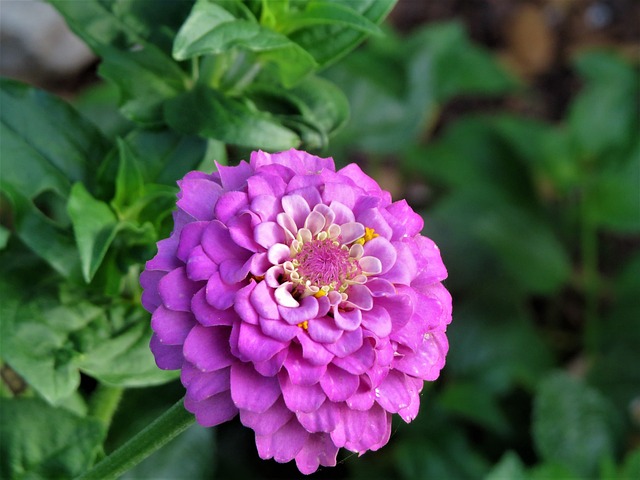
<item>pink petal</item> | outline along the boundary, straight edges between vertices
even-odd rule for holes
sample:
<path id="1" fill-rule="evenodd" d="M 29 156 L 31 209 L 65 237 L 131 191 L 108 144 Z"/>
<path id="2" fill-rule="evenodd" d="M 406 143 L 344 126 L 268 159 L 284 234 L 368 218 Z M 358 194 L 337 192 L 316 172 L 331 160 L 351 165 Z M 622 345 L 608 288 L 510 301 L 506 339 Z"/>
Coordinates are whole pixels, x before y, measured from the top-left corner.
<path id="1" fill-rule="evenodd" d="M 294 195 L 287 195 L 282 198 L 282 205 L 284 212 L 288 214 L 293 220 L 298 228 L 302 228 L 308 215 L 310 214 L 310 207 L 306 200 L 300 195 L 292 194 Z"/>
<path id="2" fill-rule="evenodd" d="M 318 313 L 318 300 L 312 296 L 307 296 L 294 309 L 287 306 L 279 305 L 278 310 L 283 319 L 290 324 L 296 325 L 306 320 L 314 319 Z"/>
<path id="3" fill-rule="evenodd" d="M 238 191 L 231 191 L 220 196 L 215 206 L 214 212 L 215 218 L 225 224 L 227 224 L 230 219 L 239 212 L 240 209 L 248 207 L 248 197 L 246 193 Z"/>
<path id="4" fill-rule="evenodd" d="M 259 195 L 252 200 L 250 210 L 254 212 L 261 218 L 262 222 L 269 222 L 274 223 L 277 214 L 282 212 L 281 205 L 277 198 L 265 195 Z"/>
<path id="5" fill-rule="evenodd" d="M 448 343 L 447 338 L 444 332 L 432 332 L 424 335 L 421 343 L 416 353 L 399 357 L 394 361 L 394 367 L 400 371 L 428 381 L 432 381 L 438 378 L 440 371 L 444 365 L 446 354 L 448 350 Z"/>
<path id="6" fill-rule="evenodd" d="M 376 275 L 382 273 L 382 265 L 381 261 L 377 258 L 372 256 L 365 256 L 359 259 L 359 263 L 361 270 L 362 268 L 362 273 L 370 275 Z"/>
<path id="7" fill-rule="evenodd" d="M 325 216 L 315 210 L 310 212 L 304 223 L 304 228 L 310 230 L 312 235 L 314 236 L 320 232 L 324 228 L 325 224 Z"/>
<path id="8" fill-rule="evenodd" d="M 259 316 L 271 319 L 279 319 L 280 317 L 277 304 L 275 300 L 273 291 L 269 287 L 265 281 L 261 281 L 256 285 L 255 289 L 251 292 L 250 299 L 251 304 L 255 309 Z"/>
<path id="9" fill-rule="evenodd" d="M 158 290 L 163 303 L 166 307 L 172 310 L 179 311 L 189 312 L 191 301 L 196 292 L 203 286 L 200 282 L 193 282 L 187 278 L 185 268 L 181 267 L 170 272 L 159 281 Z"/>
<path id="10" fill-rule="evenodd" d="M 238 318 L 237 314 L 231 309 L 222 310 L 212 307 L 206 300 L 206 289 L 202 287 L 194 296 L 191 303 L 191 309 L 196 320 L 202 325 L 206 327 L 213 326 L 224 325 L 231 326 Z"/>
<path id="11" fill-rule="evenodd" d="M 277 375 L 281 370 L 287 355 L 286 349 L 279 352 L 272 357 L 264 361 L 260 362 L 253 362 L 254 367 L 259 374 L 269 377 Z"/>
<path id="12" fill-rule="evenodd" d="M 300 424 L 295 417 L 293 418 L 272 435 L 256 435 L 256 445 L 260 458 L 265 459 L 274 458 L 277 462 L 284 463 L 293 459 L 302 449 L 309 435 L 309 434 Z"/>
<path id="13" fill-rule="evenodd" d="M 297 469 L 304 474 L 311 474 L 317 470 L 319 465 L 328 466 L 335 466 L 338 452 L 338 447 L 336 447 L 328 434 L 310 434 L 302 449 L 295 457 Z"/>
<path id="14" fill-rule="evenodd" d="M 280 396 L 280 389 L 278 381 L 276 377 L 265 377 L 259 374 L 250 364 L 237 362 L 231 366 L 230 383 L 231 396 L 236 406 L 242 410 L 248 410 L 257 413 L 262 413 L 269 409 Z"/>
<path id="15" fill-rule="evenodd" d="M 297 336 L 299 342 L 302 347 L 303 357 L 309 361 L 312 365 L 326 365 L 335 357 L 320 343 L 318 343 L 311 339 L 307 332 L 300 332 Z"/>
<path id="16" fill-rule="evenodd" d="M 161 305 L 154 311 L 151 321 L 151 326 L 155 333 L 160 343 L 167 345 L 182 345 L 190 331 L 196 323 L 192 314 L 187 312 L 178 312 L 170 310 Z"/>
<path id="17" fill-rule="evenodd" d="M 267 319 L 263 317 L 259 317 L 259 324 L 262 331 L 266 336 L 282 342 L 288 342 L 297 336 L 301 328 L 299 327 L 285 323 L 282 319 Z"/>
<path id="18" fill-rule="evenodd" d="M 230 353 L 229 342 L 230 329 L 227 327 L 204 327 L 197 324 L 190 332 L 185 341 L 183 349 L 185 358 L 202 371 L 208 372 L 220 369 L 228 366 L 232 364 L 234 360 Z"/>
<path id="19" fill-rule="evenodd" d="M 356 221 L 352 210 L 345 205 L 337 201 L 332 201 L 329 205 L 335 216 L 334 223 L 341 225 Z"/>
<path id="20" fill-rule="evenodd" d="M 295 344 L 290 347 L 284 365 L 289 375 L 289 379 L 293 384 L 298 385 L 309 386 L 317 383 L 325 373 L 327 368 L 326 365 L 314 365 L 304 358 L 300 348 L 295 348 Z"/>
<path id="21" fill-rule="evenodd" d="M 282 243 L 277 243 L 269 247 L 268 254 L 267 258 L 271 264 L 275 265 L 279 265 L 290 259 L 291 255 L 291 251 L 290 247 Z"/>
<path id="22" fill-rule="evenodd" d="M 253 429 L 256 435 L 265 436 L 269 436 L 278 430 L 293 417 L 293 413 L 286 406 L 280 396 L 273 405 L 269 409 L 262 413 L 257 413 L 247 410 L 240 410 L 240 419 L 243 425 Z"/>
<path id="23" fill-rule="evenodd" d="M 363 416 L 366 416 L 366 429 L 363 430 L 362 434 L 356 437 L 352 436 L 347 441 L 344 446 L 349 450 L 356 452 L 363 453 L 368 450 L 376 451 L 387 443 L 390 437 L 391 431 L 391 415 L 375 404 L 368 412 L 361 412 Z"/>
<path id="24" fill-rule="evenodd" d="M 276 244 L 280 244 L 284 243 L 285 239 L 283 228 L 275 222 L 268 221 L 256 225 L 254 231 L 254 238 L 256 243 L 267 249 Z"/>
<path id="25" fill-rule="evenodd" d="M 183 349 L 182 345 L 162 345 L 155 334 L 153 334 L 150 341 L 150 348 L 154 356 L 156 364 L 160 369 L 167 370 L 173 370 L 180 369 L 184 362 Z"/>
<path id="26" fill-rule="evenodd" d="M 352 331 L 356 330 L 360 326 L 362 318 L 362 313 L 360 309 L 356 308 L 349 310 L 344 310 L 341 308 L 334 307 L 333 311 L 334 315 L 334 319 L 337 326 L 342 329 L 346 331 Z"/>
<path id="27" fill-rule="evenodd" d="M 325 344 L 325 347 L 328 351 L 341 358 L 351 354 L 359 349 L 363 344 L 363 334 L 361 329 L 357 329 L 353 331 L 345 331 L 341 337 L 336 342 Z"/>
<path id="28" fill-rule="evenodd" d="M 335 342 L 340 338 L 343 333 L 343 330 L 337 327 L 333 319 L 329 317 L 322 317 L 320 318 L 315 318 L 313 322 L 309 322 L 308 328 L 308 332 L 310 336 L 314 341 L 325 344 L 330 344 Z"/>
<path id="29" fill-rule="evenodd" d="M 256 325 L 260 321 L 257 313 L 250 301 L 250 297 L 257 284 L 255 280 L 251 280 L 249 284 L 237 291 L 233 308 L 236 314 L 244 321 Z"/>
<path id="30" fill-rule="evenodd" d="M 334 430 L 337 424 L 341 421 L 340 414 L 340 407 L 336 404 L 326 400 L 318 409 L 313 412 L 306 413 L 304 412 L 297 412 L 296 416 L 298 420 L 305 429 L 311 433 L 322 432 L 330 432 Z"/>
<path id="31" fill-rule="evenodd" d="M 395 284 L 409 285 L 415 277 L 417 273 L 417 267 L 416 262 L 408 246 L 402 242 L 394 242 L 391 244 L 395 247 L 397 255 L 396 261 L 391 269 L 381 276 L 382 277 Z"/>
<path id="32" fill-rule="evenodd" d="M 359 384 L 359 380 L 358 376 L 351 374 L 346 371 L 331 364 L 327 366 L 326 374 L 320 379 L 320 385 L 327 396 L 328 399 L 334 402 L 342 402 L 354 394 L 357 389 Z"/>
<path id="33" fill-rule="evenodd" d="M 206 427 L 210 427 L 215 426 L 232 419 L 239 411 L 231 399 L 230 392 L 226 391 L 207 398 L 201 401 L 197 401 L 193 399 L 187 394 L 184 401 L 185 409 L 195 414 L 196 419 L 199 424 Z"/>
<path id="34" fill-rule="evenodd" d="M 276 340 L 266 336 L 261 332 L 259 327 L 246 323 L 242 323 L 239 328 L 238 346 L 238 350 L 242 360 L 245 361 L 259 362 L 267 360 L 275 355 L 286 347 L 287 343 Z"/>
<path id="35" fill-rule="evenodd" d="M 278 376 L 283 397 L 286 404 L 289 409 L 294 412 L 312 412 L 318 409 L 327 398 L 319 384 L 308 386 L 297 385 L 292 383 L 287 372 L 281 371 Z"/>
<path id="36" fill-rule="evenodd" d="M 359 238 L 363 237 L 365 233 L 365 228 L 361 223 L 355 222 L 349 222 L 344 224 L 340 225 L 341 231 L 341 240 L 343 244 L 347 244 L 351 243 Z"/>
<path id="37" fill-rule="evenodd" d="M 359 375 L 363 374 L 372 367 L 376 359 L 375 352 L 369 341 L 365 341 L 359 350 L 343 358 L 335 357 L 333 361 L 333 364 L 354 375 Z"/>
<path id="38" fill-rule="evenodd" d="M 374 305 L 372 309 L 367 312 L 363 312 L 362 321 L 362 326 L 374 334 L 378 337 L 386 337 L 392 332 L 392 325 L 391 318 L 387 310 L 378 305 Z"/>
<path id="39" fill-rule="evenodd" d="M 353 284 L 349 287 L 347 291 L 348 297 L 348 302 L 356 306 L 360 310 L 369 311 L 373 306 L 373 299 L 370 290 L 364 285 Z"/>
<path id="40" fill-rule="evenodd" d="M 404 374 L 395 370 L 391 370 L 385 379 L 380 383 L 376 389 L 376 400 L 379 405 L 387 411 L 391 413 L 396 413 L 400 410 L 409 406 L 411 399 L 409 388 Z"/>
<path id="41" fill-rule="evenodd" d="M 389 271 L 397 261 L 397 253 L 395 247 L 386 238 L 379 236 L 365 243 L 364 248 L 365 255 L 377 258 L 381 263 L 381 268 L 379 273 L 383 274 Z"/>
<path id="42" fill-rule="evenodd" d="M 188 362 L 185 362 L 181 372 L 181 380 L 187 391 L 187 395 L 193 400 L 200 401 L 217 394 L 229 390 L 230 380 L 230 368 L 228 367 L 211 372 L 203 372 Z"/>

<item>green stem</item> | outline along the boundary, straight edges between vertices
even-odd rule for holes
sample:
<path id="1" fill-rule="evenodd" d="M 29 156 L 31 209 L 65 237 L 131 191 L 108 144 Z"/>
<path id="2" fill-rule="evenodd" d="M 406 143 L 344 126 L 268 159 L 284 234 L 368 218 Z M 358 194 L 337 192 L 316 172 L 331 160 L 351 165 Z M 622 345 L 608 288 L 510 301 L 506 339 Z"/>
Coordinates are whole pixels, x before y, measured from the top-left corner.
<path id="1" fill-rule="evenodd" d="M 119 387 L 113 387 L 102 384 L 99 384 L 96 391 L 92 395 L 89 407 L 90 408 L 89 412 L 90 416 L 99 419 L 104 425 L 107 431 L 123 394 L 123 388 Z"/>
<path id="2" fill-rule="evenodd" d="M 180 400 L 151 424 L 97 464 L 90 470 L 76 480 L 105 480 L 116 479 L 188 428 L 195 420 L 193 415 L 184 409 L 183 400 Z"/>

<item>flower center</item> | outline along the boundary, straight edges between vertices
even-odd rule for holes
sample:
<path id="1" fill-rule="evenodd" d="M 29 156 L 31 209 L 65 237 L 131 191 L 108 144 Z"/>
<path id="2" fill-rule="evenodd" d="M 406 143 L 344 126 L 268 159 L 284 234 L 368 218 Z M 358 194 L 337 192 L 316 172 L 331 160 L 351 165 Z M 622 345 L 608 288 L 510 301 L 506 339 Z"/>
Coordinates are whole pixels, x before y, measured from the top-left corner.
<path id="1" fill-rule="evenodd" d="M 327 238 L 323 240 L 314 240 L 304 244 L 294 260 L 294 266 L 297 262 L 297 269 L 303 281 L 309 281 L 311 284 L 319 287 L 326 286 L 334 289 L 344 281 L 354 270 L 354 265 L 349 256 L 349 251 L 345 248 L 341 248 L 340 244 Z"/>

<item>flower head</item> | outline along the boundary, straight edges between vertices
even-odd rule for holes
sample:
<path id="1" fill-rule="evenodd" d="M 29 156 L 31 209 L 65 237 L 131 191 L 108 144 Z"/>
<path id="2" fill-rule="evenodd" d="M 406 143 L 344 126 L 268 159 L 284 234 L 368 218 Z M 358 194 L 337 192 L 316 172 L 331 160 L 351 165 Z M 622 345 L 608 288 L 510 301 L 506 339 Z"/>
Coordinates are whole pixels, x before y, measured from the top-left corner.
<path id="1" fill-rule="evenodd" d="M 435 380 L 444 364 L 448 346 L 445 330 L 451 319 L 451 297 L 441 283 L 447 274 L 435 243 L 420 234 L 424 221 L 403 201 L 392 202 L 389 194 L 354 164 L 336 171 L 333 160 L 294 150 L 275 154 L 254 151 L 249 161 L 234 167 L 220 166 L 214 174 L 191 172 L 181 180 L 172 236 L 158 243 L 158 254 L 148 262 L 141 276 L 144 307 L 152 313 L 152 350 L 160 369 L 181 369 L 181 380 L 186 389 L 185 406 L 203 426 L 214 426 L 235 417 L 254 430 L 259 456 L 282 462 L 294 460 L 302 473 L 312 473 L 321 465 L 335 466 L 337 451 L 343 447 L 359 454 L 382 447 L 389 439 L 392 413 L 409 422 L 417 415 L 423 382 Z"/>

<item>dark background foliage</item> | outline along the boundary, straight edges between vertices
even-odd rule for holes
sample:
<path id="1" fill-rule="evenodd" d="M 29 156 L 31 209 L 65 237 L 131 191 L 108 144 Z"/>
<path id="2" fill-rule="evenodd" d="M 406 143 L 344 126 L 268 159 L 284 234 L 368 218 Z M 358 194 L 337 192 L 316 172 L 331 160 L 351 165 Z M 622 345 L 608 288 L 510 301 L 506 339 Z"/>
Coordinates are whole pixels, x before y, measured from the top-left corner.
<path id="1" fill-rule="evenodd" d="M 425 386 L 420 414 L 412 424 L 396 423 L 388 446 L 360 457 L 343 451 L 337 468 L 319 470 L 312 478 L 358 479 L 521 478 L 640 478 L 640 174 L 639 99 L 640 5 L 634 0 L 348 1 L 350 9 L 290 16 L 277 1 L 201 2 L 192 13 L 192 1 L 152 2 L 137 0 L 50 1 L 96 56 L 87 54 L 71 74 L 48 70 L 3 72 L 41 86 L 50 93 L 4 79 L 1 85 L 0 305 L 2 374 L 0 438 L 2 478 L 74 476 L 137 433 L 184 394 L 175 374 L 156 369 L 148 351 L 148 315 L 140 309 L 137 279 L 142 263 L 154 254 L 154 242 L 170 233 L 176 180 L 191 169 L 212 170 L 213 160 L 234 164 L 256 148 L 275 150 L 296 146 L 335 158 L 339 166 L 355 160 L 397 198 L 405 198 L 425 219 L 424 234 L 436 240 L 442 251 L 455 304 L 447 365 L 438 381 Z M 294 478 L 296 467 L 258 459 L 251 432 L 235 420 L 211 430 L 194 426 L 133 470 L 124 478 Z M 203 43 L 189 34 L 197 24 L 211 25 L 230 14 L 239 37 L 232 46 L 214 31 Z M 3 24 L 3 57 L 20 44 Z"/>

